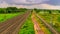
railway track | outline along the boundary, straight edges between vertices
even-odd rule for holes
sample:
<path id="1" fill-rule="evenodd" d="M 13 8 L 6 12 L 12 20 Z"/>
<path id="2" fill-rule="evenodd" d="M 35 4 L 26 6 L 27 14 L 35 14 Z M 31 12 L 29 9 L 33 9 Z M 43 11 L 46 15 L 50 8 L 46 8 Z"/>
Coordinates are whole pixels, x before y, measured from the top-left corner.
<path id="1" fill-rule="evenodd" d="M 33 13 L 31 17 L 34 25 L 35 34 L 45 34 L 40 27 L 40 26 L 38 22 L 35 17 L 36 17 L 34 13 Z"/>
<path id="2" fill-rule="evenodd" d="M 46 27 L 48 27 L 53 34 L 60 34 L 60 33 L 59 33 L 50 25 L 43 19 L 37 14 L 35 15 L 44 23 Z"/>
<path id="3" fill-rule="evenodd" d="M 8 20 L 0 24 L 0 34 L 18 34 L 20 28 L 23 23 L 27 18 L 31 12 L 32 11 L 27 11 L 25 14 L 19 15 L 18 16 Z"/>

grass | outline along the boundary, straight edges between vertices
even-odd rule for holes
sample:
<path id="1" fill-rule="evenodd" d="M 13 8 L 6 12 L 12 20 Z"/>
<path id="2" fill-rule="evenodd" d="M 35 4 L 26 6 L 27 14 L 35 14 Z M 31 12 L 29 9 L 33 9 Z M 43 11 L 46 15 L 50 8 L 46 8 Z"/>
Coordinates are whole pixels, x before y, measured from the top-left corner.
<path id="1" fill-rule="evenodd" d="M 39 24 L 42 31 L 46 34 L 52 34 L 50 30 L 48 29 L 38 17 L 35 17 Z M 39 13 L 38 12 L 38 14 L 39 14 Z"/>
<path id="2" fill-rule="evenodd" d="M 53 27 L 59 32 L 60 32 L 60 14 L 59 13 L 57 14 L 43 14 L 37 13 L 50 24 L 52 24 Z M 52 23 L 49 22 L 53 21 L 52 22 Z M 51 19 L 52 16 L 52 21 Z"/>
<path id="3" fill-rule="evenodd" d="M 24 12 L 20 13 L 12 13 L 4 14 L 0 14 L 0 22 L 2 22 L 6 21 L 6 20 L 14 17 L 15 16 L 22 14 Z"/>
<path id="4" fill-rule="evenodd" d="M 39 15 L 49 23 L 50 23 L 51 17 L 51 15 L 49 14 L 42 14 L 38 13 Z"/>
<path id="5" fill-rule="evenodd" d="M 19 32 L 19 34 L 35 34 L 34 30 L 34 26 L 31 19 L 31 16 L 29 16 L 29 18 L 25 21 L 23 26 L 21 28 Z"/>
<path id="6" fill-rule="evenodd" d="M 38 17 L 35 17 L 36 19 L 39 23 L 40 27 L 45 34 L 53 34 L 51 32 L 43 23 Z"/>

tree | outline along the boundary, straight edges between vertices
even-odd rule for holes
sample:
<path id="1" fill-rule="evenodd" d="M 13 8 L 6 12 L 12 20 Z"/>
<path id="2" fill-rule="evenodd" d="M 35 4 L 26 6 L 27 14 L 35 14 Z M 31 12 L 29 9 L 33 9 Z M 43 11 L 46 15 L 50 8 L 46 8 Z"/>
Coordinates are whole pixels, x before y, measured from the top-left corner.
<path id="1" fill-rule="evenodd" d="M 5 13 L 5 10 L 4 9 L 0 9 L 0 13 Z"/>
<path id="2" fill-rule="evenodd" d="M 6 10 L 8 13 L 13 13 L 17 12 L 18 9 L 15 7 L 7 7 Z"/>
<path id="3" fill-rule="evenodd" d="M 19 8 L 19 9 L 20 12 L 24 12 L 28 9 L 24 8 Z"/>
<path id="4" fill-rule="evenodd" d="M 52 13 L 50 9 L 49 12 L 50 15 Z"/>
<path id="5" fill-rule="evenodd" d="M 37 13 L 41 12 L 40 11 L 40 9 L 38 9 L 34 8 L 34 9 L 36 12 Z"/>
<path id="6" fill-rule="evenodd" d="M 60 13 L 60 9 L 58 12 Z"/>

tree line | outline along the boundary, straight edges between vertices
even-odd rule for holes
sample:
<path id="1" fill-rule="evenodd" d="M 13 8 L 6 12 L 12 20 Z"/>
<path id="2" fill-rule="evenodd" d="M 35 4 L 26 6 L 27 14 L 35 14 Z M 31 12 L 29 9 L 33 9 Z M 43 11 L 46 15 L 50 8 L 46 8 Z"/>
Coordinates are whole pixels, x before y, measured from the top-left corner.
<path id="1" fill-rule="evenodd" d="M 55 12 L 56 13 L 60 13 L 60 10 L 55 10 L 43 9 L 35 9 L 37 8 L 33 9 L 37 12 L 35 13 L 44 12 L 49 12 L 47 13 L 51 14 Z"/>
<path id="2" fill-rule="evenodd" d="M 28 9 L 24 8 L 20 8 L 12 7 L 8 7 L 6 8 L 0 8 L 0 13 L 13 13 L 24 12 Z"/>

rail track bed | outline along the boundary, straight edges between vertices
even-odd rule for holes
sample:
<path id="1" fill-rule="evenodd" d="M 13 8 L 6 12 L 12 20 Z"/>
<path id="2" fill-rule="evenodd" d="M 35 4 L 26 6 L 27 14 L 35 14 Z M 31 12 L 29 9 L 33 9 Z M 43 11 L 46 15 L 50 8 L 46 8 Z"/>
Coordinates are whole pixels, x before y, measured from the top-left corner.
<path id="1" fill-rule="evenodd" d="M 27 18 L 31 12 L 32 11 L 27 11 L 27 12 L 21 15 L 19 15 L 11 19 L 9 19 L 6 21 L 2 23 L 0 23 L 0 34 L 18 34 L 20 28 L 23 24 L 24 22 Z"/>
<path id="2" fill-rule="evenodd" d="M 53 34 L 60 34 L 59 32 L 56 31 L 58 30 L 56 30 L 49 24 L 42 18 L 37 14 L 35 15 L 44 23 L 42 24 L 46 24 L 45 25 L 52 33 Z"/>

